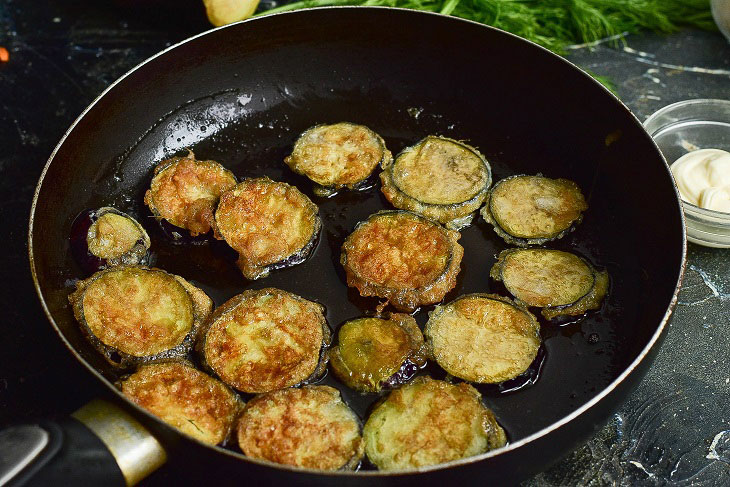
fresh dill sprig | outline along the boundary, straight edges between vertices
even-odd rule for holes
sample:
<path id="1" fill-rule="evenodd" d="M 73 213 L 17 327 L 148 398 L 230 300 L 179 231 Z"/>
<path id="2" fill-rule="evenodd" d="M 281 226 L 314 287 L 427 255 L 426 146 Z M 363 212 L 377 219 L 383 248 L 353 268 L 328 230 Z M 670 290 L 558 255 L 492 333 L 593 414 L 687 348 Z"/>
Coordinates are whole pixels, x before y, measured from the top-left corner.
<path id="1" fill-rule="evenodd" d="M 339 5 L 357 5 L 397 7 L 436 12 L 472 20 L 502 29 L 534 42 L 560 54 L 565 54 L 568 45 L 589 43 L 614 36 L 616 40 L 622 33 L 634 33 L 644 30 L 666 33 L 674 32 L 683 27 L 693 27 L 705 30 L 717 30 L 711 14 L 710 0 L 302 0 L 257 13 L 261 15 L 303 8 Z"/>

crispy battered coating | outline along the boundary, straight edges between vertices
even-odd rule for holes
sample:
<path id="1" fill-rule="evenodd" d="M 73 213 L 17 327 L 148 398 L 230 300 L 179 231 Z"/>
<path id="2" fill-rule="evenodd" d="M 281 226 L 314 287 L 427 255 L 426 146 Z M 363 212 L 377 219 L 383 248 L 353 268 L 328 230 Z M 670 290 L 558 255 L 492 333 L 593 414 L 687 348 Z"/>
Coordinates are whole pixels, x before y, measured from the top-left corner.
<path id="1" fill-rule="evenodd" d="M 214 216 L 213 212 L 221 194 L 236 185 L 235 175 L 216 162 L 196 160 L 192 151 L 185 157 L 177 157 L 163 161 L 156 166 L 150 189 L 146 192 L 144 200 L 155 216 L 166 220 L 175 226 L 187 229 L 192 236 L 207 233 L 214 224 Z"/>
<path id="2" fill-rule="evenodd" d="M 403 150 L 392 164 L 385 163 L 380 177 L 382 182 L 382 191 L 388 201 L 396 207 L 418 213 L 448 225 L 456 227 L 464 224 L 463 219 L 468 216 L 467 225 L 473 213 L 484 203 L 491 180 L 491 169 L 485 158 L 474 148 L 456 140 L 443 137 L 429 136 L 414 145 Z"/>
<path id="3" fill-rule="evenodd" d="M 598 271 L 594 269 L 595 275 L 595 281 L 591 290 L 588 294 L 571 305 L 563 307 L 553 308 L 545 308 L 540 313 L 548 320 L 563 316 L 579 316 L 590 310 L 599 309 L 604 299 L 608 292 L 609 284 L 609 274 L 605 271 Z"/>
<path id="4" fill-rule="evenodd" d="M 157 269 L 133 266 L 121 266 L 98 272 L 87 279 L 77 283 L 77 289 L 69 297 L 76 318 L 95 346 L 109 359 L 112 351 L 121 356 L 121 362 L 111 362 L 116 365 L 137 362 L 164 354 L 172 356 L 184 354 L 191 346 L 200 324 L 211 311 L 212 302 L 205 293 L 181 278 Z"/>
<path id="5" fill-rule="evenodd" d="M 223 381 L 239 390 L 250 393 L 261 393 L 292 386 L 322 373 L 327 361 L 327 355 L 322 349 L 329 344 L 330 334 L 322 306 L 288 292 L 273 288 L 259 290 L 248 290 L 234 297 L 215 310 L 205 325 L 206 329 L 202 349 L 204 361 Z"/>
<path id="6" fill-rule="evenodd" d="M 270 269 L 284 267 L 300 263 L 306 258 L 313 248 L 321 226 L 317 206 L 294 186 L 281 182 L 276 182 L 265 178 L 247 179 L 222 195 L 215 216 L 218 231 L 224 240 L 239 253 L 238 265 L 245 277 L 249 279 L 257 279 L 268 275 Z"/>
<path id="7" fill-rule="evenodd" d="M 500 180 L 491 190 L 485 206 L 481 211 L 482 216 L 494 226 L 496 232 L 509 243 L 522 246 L 537 244 L 560 238 L 581 221 L 583 212 L 588 208 L 584 197 L 576 183 L 566 179 L 551 179 L 539 175 L 535 176 L 519 175 Z"/>
<path id="8" fill-rule="evenodd" d="M 182 361 L 152 363 L 143 365 L 133 374 L 121 381 L 120 386 L 123 393 L 132 401 L 177 429 L 203 442 L 214 445 L 223 443 L 229 436 L 233 429 L 234 423 L 242 407 L 242 403 L 233 391 L 221 382 L 196 369 L 189 363 Z"/>
<path id="9" fill-rule="evenodd" d="M 434 358 L 443 369 L 454 376 L 476 383 L 499 383 L 516 377 L 526 371 L 535 358 L 541 343 L 539 323 L 531 313 L 503 297 L 487 294 L 468 294 L 460 297 L 447 305 L 437 306 L 430 315 L 424 331 L 425 338 Z"/>
<path id="10" fill-rule="evenodd" d="M 357 288 L 362 296 L 377 296 L 388 299 L 398 310 L 413 311 L 417 306 L 438 302 L 454 287 L 464 250 L 456 241 L 461 237 L 458 232 L 446 229 L 434 222 L 413 213 L 402 211 L 383 211 L 373 215 L 358 225 L 353 233 L 348 236 L 342 247 L 341 262 L 346 271 L 348 285 Z"/>
<path id="11" fill-rule="evenodd" d="M 381 137 L 365 126 L 345 122 L 329 125 L 317 125 L 304 132 L 296 142 L 290 155 L 283 160 L 294 171 L 307 177 L 322 187 L 336 189 L 343 187 L 352 188 L 366 179 L 378 164 L 392 162 L 392 155 L 385 147 L 385 143 Z"/>
<path id="12" fill-rule="evenodd" d="M 376 406 L 363 428 L 366 455 L 380 470 L 399 470 L 410 469 L 447 462 L 483 453 L 506 445 L 506 435 L 495 419 L 494 414 L 482 404 L 479 392 L 470 385 L 463 383 L 454 385 L 427 377 L 419 377 L 411 383 L 391 392 L 385 401 Z"/>
<path id="13" fill-rule="evenodd" d="M 409 315 L 394 313 L 386 319 L 373 317 L 355 319 L 345 323 L 338 330 L 338 344 L 330 350 L 332 369 L 337 377 L 350 387 L 360 391 L 377 392 L 382 388 L 384 383 L 400 370 L 407 359 L 418 368 L 426 364 L 426 354 L 423 336 L 414 318 Z"/>
<path id="14" fill-rule="evenodd" d="M 490 273 L 494 279 L 503 281 L 508 291 L 526 306 L 549 307 L 569 305 L 577 301 L 591 290 L 595 282 L 593 269 L 581 258 L 568 252 L 548 249 L 508 249 L 501 252 Z"/>
<path id="15" fill-rule="evenodd" d="M 358 419 L 354 413 L 342 400 L 338 390 L 328 386 L 305 386 L 301 388 L 290 388 L 258 396 L 249 402 L 239 421 L 237 430 L 239 446 L 247 456 L 300 467 L 325 470 L 352 469 L 356 467 L 363 455 L 363 446 Z"/>
<path id="16" fill-rule="evenodd" d="M 573 316 L 580 315 L 591 309 L 599 308 L 608 290 L 608 274 L 604 271 L 598 271 L 589 263 L 580 257 L 571 253 L 552 249 L 508 249 L 501 252 L 490 272 L 492 278 L 503 281 L 507 290 L 522 304 L 544 308 L 541 313 L 545 318 L 550 319 L 560 316 Z"/>
<path id="17" fill-rule="evenodd" d="M 98 217 L 90 226 L 87 233 L 87 244 L 89 252 L 99 258 L 114 262 L 121 261 L 126 255 L 144 253 L 150 247 L 150 240 L 147 234 L 140 224 L 126 214 L 109 211 L 101 212 L 107 208 L 101 208 Z M 135 247 L 140 244 L 145 249 L 136 251 Z"/>

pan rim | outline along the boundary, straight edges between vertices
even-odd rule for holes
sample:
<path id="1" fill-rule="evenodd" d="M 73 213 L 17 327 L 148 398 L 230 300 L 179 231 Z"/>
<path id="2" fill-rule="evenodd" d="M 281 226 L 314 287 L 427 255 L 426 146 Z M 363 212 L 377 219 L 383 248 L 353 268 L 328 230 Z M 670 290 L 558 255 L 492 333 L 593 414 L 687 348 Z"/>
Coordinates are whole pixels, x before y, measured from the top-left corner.
<path id="1" fill-rule="evenodd" d="M 310 15 L 313 11 L 350 10 L 372 10 L 393 11 L 416 16 L 430 15 L 456 22 L 463 22 L 494 31 L 527 43 L 577 70 L 621 105 L 626 114 L 643 130 L 643 125 L 633 113 L 617 96 L 572 62 L 533 42 L 506 31 L 471 20 L 445 15 L 435 12 L 419 11 L 403 8 L 375 6 L 327 6 L 302 9 L 258 16 L 234 23 L 210 29 L 185 39 L 162 50 L 133 67 L 109 85 L 82 111 L 65 132 L 53 150 L 40 175 L 34 191 L 28 223 L 28 257 L 35 290 L 46 317 L 62 342 L 75 358 L 128 407 L 133 407 L 136 413 L 145 415 L 147 419 L 202 446 L 239 460 L 295 473 L 321 475 L 333 477 L 389 477 L 421 474 L 464 466 L 514 451 L 561 428 L 593 408 L 625 381 L 646 358 L 661 338 L 676 306 L 687 263 L 687 242 L 685 217 L 681 207 L 678 190 L 674 187 L 682 231 L 682 248 L 679 272 L 669 304 L 655 332 L 634 360 L 607 386 L 585 403 L 559 420 L 519 440 L 497 449 L 478 455 L 435 465 L 426 466 L 408 470 L 327 471 L 291 466 L 248 457 L 241 452 L 231 451 L 215 445 L 210 445 L 183 434 L 128 399 L 108 380 L 85 360 L 74 348 L 61 331 L 52 315 L 44 298 L 38 278 L 34 256 L 33 237 L 35 212 L 41 190 L 48 170 L 56 155 L 71 133 L 88 112 L 105 96 L 133 73 L 167 53 L 199 38 L 224 29 L 235 28 L 239 25 L 274 17 L 290 15 Z M 644 131 L 646 136 L 661 157 L 670 179 L 671 173 L 665 158 L 652 138 Z"/>

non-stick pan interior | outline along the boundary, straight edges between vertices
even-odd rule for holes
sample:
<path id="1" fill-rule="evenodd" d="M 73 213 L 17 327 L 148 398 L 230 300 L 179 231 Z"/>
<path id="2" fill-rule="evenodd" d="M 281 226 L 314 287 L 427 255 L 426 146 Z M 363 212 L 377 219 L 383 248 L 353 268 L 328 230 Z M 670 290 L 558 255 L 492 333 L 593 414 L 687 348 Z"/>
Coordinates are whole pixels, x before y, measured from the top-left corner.
<path id="1" fill-rule="evenodd" d="M 629 111 L 592 79 L 560 58 L 508 34 L 468 22 L 433 15 L 396 10 L 335 8 L 268 17 L 214 31 L 176 47 L 139 67 L 99 99 L 76 124 L 55 153 L 40 187 L 32 225 L 32 256 L 42 296 L 60 332 L 80 356 L 112 383 L 120 376 L 83 340 L 66 299 L 77 279 L 86 277 L 72 259 L 68 246 L 70 224 L 82 210 L 111 205 L 137 216 L 151 235 L 156 266 L 189 279 L 207 291 L 217 305 L 247 288 L 279 287 L 325 304 L 330 326 L 335 330 L 345 320 L 373 312 L 379 300 L 362 298 L 347 288 L 339 259 L 341 243 L 358 221 L 387 206 L 376 179 L 370 191 L 341 193 L 327 200 L 313 195 L 309 181 L 292 173 L 282 162 L 299 133 L 318 123 L 348 121 L 365 124 L 383 136 L 393 154 L 431 133 L 461 139 L 480 149 L 491 163 L 496 180 L 518 173 L 574 179 L 588 196 L 590 208 L 575 232 L 548 247 L 575 251 L 611 274 L 611 290 L 602 310 L 562 326 L 542 322 L 543 352 L 527 376 L 503 386 L 478 387 L 514 442 L 558 421 L 604 389 L 635 359 L 655 333 L 670 304 L 680 273 L 683 245 L 680 209 L 670 176 L 658 151 Z M 155 162 L 192 148 L 198 158 L 218 160 L 240 177 L 264 175 L 295 184 L 319 205 L 324 227 L 315 254 L 305 263 L 254 282 L 245 281 L 235 266 L 235 254 L 222 243 L 179 244 L 164 233 L 141 201 Z M 504 243 L 481 218 L 461 233 L 465 254 L 457 287 L 446 296 L 446 302 L 467 292 L 507 292 L 487 275 Z M 340 384 L 330 375 L 323 382 L 340 388 L 347 403 L 363 418 L 377 396 L 354 393 Z M 432 365 L 422 372 L 442 378 L 446 374 Z M 415 315 L 422 325 L 432 307 L 424 307 Z"/>

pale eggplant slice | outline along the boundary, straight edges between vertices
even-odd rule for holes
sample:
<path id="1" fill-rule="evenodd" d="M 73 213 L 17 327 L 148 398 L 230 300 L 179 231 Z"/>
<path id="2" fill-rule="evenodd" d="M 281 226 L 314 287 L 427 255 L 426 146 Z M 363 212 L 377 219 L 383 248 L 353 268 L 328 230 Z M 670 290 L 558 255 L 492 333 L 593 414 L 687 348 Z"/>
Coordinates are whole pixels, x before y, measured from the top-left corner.
<path id="1" fill-rule="evenodd" d="M 203 326 L 203 335 L 198 347 L 204 364 L 227 384 L 245 393 L 263 393 L 315 380 L 321 377 L 325 371 L 328 358 L 327 348 L 331 340 L 331 334 L 325 318 L 323 306 L 286 291 L 273 288 L 247 290 L 231 299 L 215 310 Z"/>
<path id="2" fill-rule="evenodd" d="M 416 144 L 403 150 L 392 163 L 385 163 L 381 173 L 382 191 L 388 201 L 397 208 L 413 211 L 444 224 L 450 228 L 458 229 L 468 225 L 474 214 L 484 202 L 492 180 L 491 167 L 483 155 L 476 149 L 462 142 L 444 137 L 428 136 Z"/>
<path id="3" fill-rule="evenodd" d="M 164 220 L 177 227 L 188 230 L 191 236 L 203 235 L 212 229 L 214 222 L 214 210 L 222 193 L 237 185 L 235 176 L 218 162 L 209 160 L 197 160 L 191 150 L 188 155 L 183 157 L 175 157 L 161 162 L 156 166 L 149 190 L 145 194 L 144 201 L 156 218 Z"/>
<path id="4" fill-rule="evenodd" d="M 588 311 L 600 308 L 605 297 L 607 295 L 610 281 L 607 271 L 594 269 L 595 279 L 594 285 L 590 292 L 576 302 L 568 306 L 544 308 L 541 313 L 546 319 L 551 320 L 556 318 L 582 315 Z"/>
<path id="5" fill-rule="evenodd" d="M 410 380 L 414 372 L 426 364 L 426 351 L 423 336 L 414 318 L 409 315 L 395 313 L 386 318 L 370 317 L 360 318 L 346 322 L 338 329 L 338 344 L 330 350 L 331 366 L 336 376 L 348 386 L 361 392 L 377 392 L 386 387 L 394 387 Z"/>
<path id="6" fill-rule="evenodd" d="M 397 310 L 411 312 L 419 306 L 438 302 L 455 286 L 464 248 L 457 243 L 460 234 L 424 217 L 408 211 L 391 210 L 378 212 L 359 224 L 342 245 L 341 262 L 346 272 L 348 286 L 356 287 L 362 296 L 376 296 L 387 299 Z"/>
<path id="7" fill-rule="evenodd" d="M 490 272 L 491 278 L 503 282 L 507 290 L 523 305 L 543 308 L 542 315 L 549 319 L 559 316 L 570 316 L 583 314 L 589 309 L 595 309 L 599 307 L 607 291 L 607 273 L 596 269 L 584 259 L 572 253 L 556 250 L 535 248 L 533 249 L 509 249 L 502 251 Z"/>
<path id="8" fill-rule="evenodd" d="M 328 386 L 304 386 L 300 388 L 289 388 L 257 396 L 248 402 L 238 424 L 237 435 L 240 448 L 248 457 L 268 460 L 276 463 L 320 470 L 353 470 L 358 466 L 363 456 L 363 445 L 359 420 L 355 414 L 343 401 L 338 390 Z"/>
<path id="9" fill-rule="evenodd" d="M 540 326 L 536 318 L 527 310 L 507 298 L 491 294 L 468 294 L 460 297 L 448 304 L 436 307 L 430 314 L 424 332 L 430 352 L 439 365 L 451 375 L 475 383 L 498 383 L 515 378 L 527 370 L 536 357 L 541 343 Z"/>
<path id="10" fill-rule="evenodd" d="M 367 127 L 346 122 L 327 125 L 317 125 L 305 131 L 295 143 L 291 154 L 284 159 L 285 163 L 295 172 L 306 176 L 316 184 L 315 193 L 319 196 L 330 196 L 343 187 L 350 189 L 358 189 L 369 177 L 378 164 L 387 165 L 392 159 L 392 154 L 387 150 L 384 139 Z"/>
<path id="11" fill-rule="evenodd" d="M 154 269 L 138 266 L 119 266 L 97 272 L 89 278 L 78 282 L 75 290 L 69 297 L 75 317 L 92 344 L 113 365 L 121 367 L 162 358 L 184 357 L 192 347 L 201 324 L 212 310 L 212 301 L 205 293 L 182 278 L 159 269 Z"/>
<path id="12" fill-rule="evenodd" d="M 364 425 L 363 434 L 367 458 L 381 470 L 405 470 L 443 463 L 480 454 L 506 445 L 507 439 L 504 430 L 498 423 L 492 411 L 483 405 L 480 393 L 471 385 L 464 383 L 455 384 L 420 376 L 411 383 L 391 392 L 386 399 L 376 406 Z"/>
<path id="13" fill-rule="evenodd" d="M 112 207 L 103 207 L 98 209 L 83 212 L 75 220 L 72 225 L 70 238 L 71 250 L 74 257 L 82 268 L 88 272 L 94 272 L 104 268 L 120 265 L 133 265 L 145 263 L 151 243 L 150 238 L 144 228 L 131 216 Z"/>
<path id="14" fill-rule="evenodd" d="M 318 214 L 318 207 L 305 195 L 294 186 L 264 178 L 246 179 L 222 195 L 214 217 L 218 232 L 228 245 L 239 253 L 238 266 L 247 279 L 252 280 L 268 276 L 271 270 L 288 267 L 301 263 L 310 255 L 316 244 L 321 227 L 321 220 Z"/>
<path id="15" fill-rule="evenodd" d="M 224 444 L 233 432 L 235 422 L 243 406 L 243 402 L 231 389 L 220 381 L 198 370 L 190 363 L 184 360 L 154 362 L 142 365 L 131 375 L 121 380 L 118 385 L 124 395 L 132 401 L 175 428 L 205 443 L 213 445 Z"/>
<path id="16" fill-rule="evenodd" d="M 588 207 L 582 192 L 575 182 L 565 179 L 551 179 L 543 176 L 517 175 L 500 180 L 489 192 L 486 203 L 480 212 L 485 220 L 493 225 L 495 232 L 504 239 L 507 243 L 523 247 L 530 245 L 537 245 L 561 238 L 573 229 L 582 219 L 582 214 Z"/>

